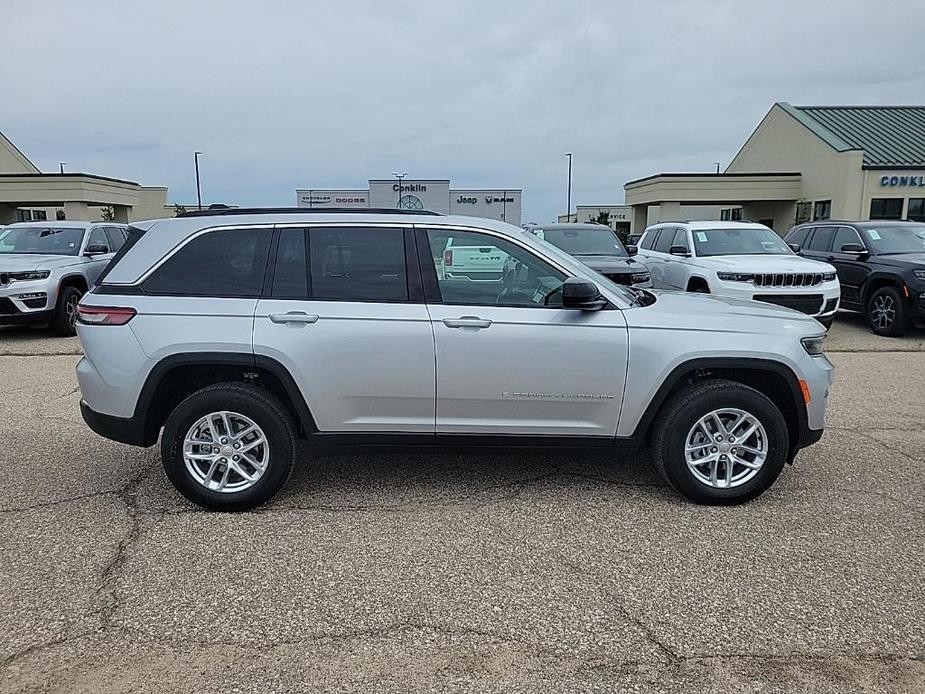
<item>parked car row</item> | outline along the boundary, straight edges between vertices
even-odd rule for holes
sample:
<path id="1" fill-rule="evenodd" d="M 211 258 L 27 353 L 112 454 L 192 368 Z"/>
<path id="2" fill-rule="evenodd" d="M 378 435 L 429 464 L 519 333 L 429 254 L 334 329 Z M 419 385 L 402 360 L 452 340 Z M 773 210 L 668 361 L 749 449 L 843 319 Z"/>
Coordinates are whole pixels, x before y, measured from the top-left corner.
<path id="1" fill-rule="evenodd" d="M 624 248 L 610 228 L 593 224 L 530 225 L 524 229 L 578 258 L 595 270 L 621 284 L 718 295 L 776 304 L 810 315 L 829 328 L 839 308 L 866 313 L 872 331 L 883 336 L 902 336 L 911 327 L 925 325 L 925 223 L 888 221 L 844 222 L 828 220 L 796 226 L 783 239 L 765 225 L 746 222 L 667 222 L 649 226 L 638 238 L 638 244 Z M 635 256 L 638 264 L 630 268 Z"/>

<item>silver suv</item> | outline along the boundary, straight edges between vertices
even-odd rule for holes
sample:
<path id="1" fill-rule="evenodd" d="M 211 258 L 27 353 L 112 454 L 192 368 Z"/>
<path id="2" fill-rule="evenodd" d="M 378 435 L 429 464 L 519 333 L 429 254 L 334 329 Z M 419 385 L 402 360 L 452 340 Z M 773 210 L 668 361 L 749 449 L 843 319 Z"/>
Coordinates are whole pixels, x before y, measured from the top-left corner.
<path id="1" fill-rule="evenodd" d="M 0 230 L 0 325 L 48 324 L 57 335 L 70 336 L 75 334 L 76 307 L 84 293 L 92 287 L 126 239 L 125 226 L 113 223 L 31 221 L 13 224 Z"/>
<path id="2" fill-rule="evenodd" d="M 510 446 L 590 446 L 620 451 L 650 447 L 655 466 L 673 488 L 698 503 L 731 504 L 752 499 L 770 486 L 797 451 L 821 438 L 832 367 L 821 351 L 825 332 L 814 319 L 777 306 L 714 296 L 631 289 L 609 281 L 560 250 L 506 224 L 483 219 L 394 211 L 231 210 L 135 224 L 124 253 L 78 307 L 78 332 L 86 355 L 77 366 L 83 418 L 100 435 L 133 445 L 152 446 L 160 438 L 164 470 L 182 495 L 210 509 L 243 510 L 265 502 L 283 486 L 296 459 L 300 437 L 314 444 L 370 444 Z M 504 272 L 495 279 L 477 281 L 440 274 L 441 257 L 449 239 L 461 246 L 484 248 L 504 256 Z"/>

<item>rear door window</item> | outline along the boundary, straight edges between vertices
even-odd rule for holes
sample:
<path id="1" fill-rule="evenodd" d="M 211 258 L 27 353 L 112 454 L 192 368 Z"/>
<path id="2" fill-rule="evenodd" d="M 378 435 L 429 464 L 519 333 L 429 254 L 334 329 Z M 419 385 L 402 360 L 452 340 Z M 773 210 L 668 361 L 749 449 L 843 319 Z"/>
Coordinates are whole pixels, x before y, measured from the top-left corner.
<path id="1" fill-rule="evenodd" d="M 368 302 L 400 302 L 409 300 L 404 235 L 402 228 L 332 228 L 312 228 L 309 233 L 309 251 L 311 294 L 313 299 L 326 300 Z"/>
<path id="2" fill-rule="evenodd" d="M 826 252 L 830 250 L 832 246 L 832 241 L 835 231 L 835 227 L 818 227 L 809 242 L 808 250 L 818 252 Z"/>
<path id="3" fill-rule="evenodd" d="M 654 250 L 657 252 L 668 253 L 675 237 L 676 233 L 676 228 L 661 228 L 658 238 L 655 243 Z"/>
<path id="4" fill-rule="evenodd" d="M 309 295 L 308 259 L 306 237 L 307 229 L 282 229 L 280 232 L 271 294 L 275 298 L 306 299 Z"/>
<path id="5" fill-rule="evenodd" d="M 229 229 L 211 231 L 192 239 L 166 260 L 142 285 L 143 291 L 154 294 L 215 297 L 260 297 L 263 286 L 272 231 L 268 229 Z"/>

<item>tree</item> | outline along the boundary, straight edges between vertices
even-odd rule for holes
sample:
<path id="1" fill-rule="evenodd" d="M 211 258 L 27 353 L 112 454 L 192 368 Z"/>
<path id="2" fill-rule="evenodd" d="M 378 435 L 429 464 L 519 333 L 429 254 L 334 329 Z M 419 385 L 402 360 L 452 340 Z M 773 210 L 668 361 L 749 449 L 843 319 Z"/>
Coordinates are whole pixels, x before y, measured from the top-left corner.
<path id="1" fill-rule="evenodd" d="M 178 203 L 173 205 L 175 216 L 177 216 L 183 213 L 187 212 L 187 209 L 182 205 Z"/>
<path id="2" fill-rule="evenodd" d="M 600 224 L 606 226 L 610 227 L 610 212 L 606 210 L 602 210 L 598 212 L 596 217 L 589 215 L 588 222 Z"/>
<path id="3" fill-rule="evenodd" d="M 101 211 L 101 220 L 111 222 L 115 221 L 115 214 L 113 206 L 104 206 Z"/>

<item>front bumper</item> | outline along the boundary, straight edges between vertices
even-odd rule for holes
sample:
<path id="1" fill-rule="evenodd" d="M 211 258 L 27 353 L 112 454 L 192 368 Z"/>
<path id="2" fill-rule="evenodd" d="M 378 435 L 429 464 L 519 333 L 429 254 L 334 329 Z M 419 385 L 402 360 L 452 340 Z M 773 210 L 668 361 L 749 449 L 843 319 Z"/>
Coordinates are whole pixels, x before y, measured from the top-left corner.
<path id="1" fill-rule="evenodd" d="M 16 281 L 0 286 L 0 325 L 13 325 L 46 323 L 51 320 L 57 298 L 56 284 L 47 280 L 31 280 L 27 281 Z"/>
<path id="2" fill-rule="evenodd" d="M 757 286 L 751 282 L 732 281 L 715 279 L 711 284 L 711 291 L 719 295 L 764 302 L 786 307 L 816 318 L 826 318 L 836 315 L 840 302 L 840 286 L 837 280 L 805 287 L 769 286 Z"/>

